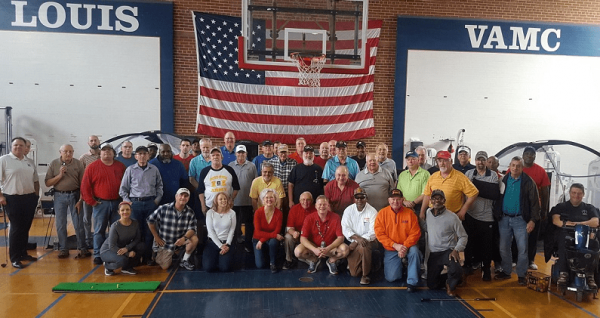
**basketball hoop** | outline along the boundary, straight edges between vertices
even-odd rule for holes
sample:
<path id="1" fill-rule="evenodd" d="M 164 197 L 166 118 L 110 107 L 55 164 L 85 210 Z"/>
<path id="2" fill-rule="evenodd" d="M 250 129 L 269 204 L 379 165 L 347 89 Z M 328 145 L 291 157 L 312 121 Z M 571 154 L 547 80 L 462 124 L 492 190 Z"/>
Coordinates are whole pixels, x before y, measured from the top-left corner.
<path id="1" fill-rule="evenodd" d="M 320 73 L 326 61 L 326 57 L 324 54 L 322 55 L 311 57 L 302 57 L 299 53 L 291 53 L 290 57 L 299 70 L 299 85 L 314 87 L 320 87 Z"/>

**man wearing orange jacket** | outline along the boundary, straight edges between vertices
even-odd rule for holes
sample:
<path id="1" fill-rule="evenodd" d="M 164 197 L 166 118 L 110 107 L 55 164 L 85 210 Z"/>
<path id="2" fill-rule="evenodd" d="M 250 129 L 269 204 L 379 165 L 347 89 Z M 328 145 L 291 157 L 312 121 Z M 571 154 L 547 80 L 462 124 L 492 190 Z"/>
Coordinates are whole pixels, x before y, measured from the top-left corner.
<path id="1" fill-rule="evenodd" d="M 418 220 L 415 214 L 411 209 L 403 207 L 403 197 L 402 192 L 398 189 L 393 189 L 388 200 L 389 206 L 380 210 L 377 216 L 374 227 L 376 236 L 385 249 L 384 260 L 384 276 L 387 281 L 392 282 L 402 278 L 402 259 L 406 256 L 408 260 L 407 275 L 407 291 L 410 293 L 415 291 L 419 280 L 419 272 L 421 260 L 421 253 L 416 245 L 421 234 Z"/>

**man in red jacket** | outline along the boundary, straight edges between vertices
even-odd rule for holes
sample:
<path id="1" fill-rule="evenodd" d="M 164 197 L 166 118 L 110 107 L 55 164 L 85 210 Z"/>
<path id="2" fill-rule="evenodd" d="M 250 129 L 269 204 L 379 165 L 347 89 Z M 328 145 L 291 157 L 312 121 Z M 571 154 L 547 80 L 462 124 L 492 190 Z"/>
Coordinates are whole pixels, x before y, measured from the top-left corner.
<path id="1" fill-rule="evenodd" d="M 88 165 L 85 171 L 81 188 L 83 198 L 86 203 L 93 207 L 93 211 L 92 215 L 94 230 L 93 242 L 94 248 L 94 264 L 101 265 L 102 261 L 100 257 L 100 248 L 106 238 L 106 227 L 119 219 L 118 209 L 121 198 L 119 195 L 119 188 L 126 168 L 124 164 L 118 161 L 114 160 L 115 152 L 111 144 L 105 143 L 101 145 L 100 160 L 97 160 Z"/>

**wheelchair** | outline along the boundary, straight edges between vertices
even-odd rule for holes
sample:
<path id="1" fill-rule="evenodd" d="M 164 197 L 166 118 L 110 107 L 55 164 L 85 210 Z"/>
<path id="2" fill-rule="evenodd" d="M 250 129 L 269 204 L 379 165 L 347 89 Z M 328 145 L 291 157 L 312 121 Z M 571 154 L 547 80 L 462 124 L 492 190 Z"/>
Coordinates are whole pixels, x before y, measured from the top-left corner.
<path id="1" fill-rule="evenodd" d="M 582 302 L 584 295 L 593 294 L 593 298 L 597 299 L 598 288 L 593 288 L 588 285 L 588 277 L 589 273 L 594 273 L 596 284 L 598 284 L 598 266 L 600 253 L 599 252 L 599 244 L 596 235 L 597 229 L 584 225 L 577 225 L 574 227 L 565 227 L 569 232 L 573 232 L 573 236 L 569 235 L 566 236 L 565 246 L 569 277 L 566 284 L 557 283 L 558 292 L 565 296 L 567 291 L 576 293 L 576 298 L 577 302 Z M 559 272 L 556 263 L 552 267 L 552 271 L 553 281 L 558 281 Z"/>

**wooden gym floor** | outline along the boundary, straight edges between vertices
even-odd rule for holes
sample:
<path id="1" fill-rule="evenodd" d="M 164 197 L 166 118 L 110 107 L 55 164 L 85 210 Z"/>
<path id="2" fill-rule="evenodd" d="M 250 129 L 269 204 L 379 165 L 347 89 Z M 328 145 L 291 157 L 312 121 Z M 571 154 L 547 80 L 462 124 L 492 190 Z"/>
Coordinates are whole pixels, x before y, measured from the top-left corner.
<path id="1" fill-rule="evenodd" d="M 137 276 L 118 275 L 105 277 L 103 267 L 94 265 L 91 258 L 77 260 L 73 250 L 69 259 L 58 259 L 56 250 L 46 249 L 43 240 L 48 227 L 49 217 L 35 217 L 30 240 L 38 243 L 37 249 L 29 252 L 40 259 L 19 271 L 9 264 L 0 270 L 1 317 L 209 317 L 213 318 L 230 317 L 435 317 L 600 317 L 600 301 L 589 298 L 577 304 L 574 293 L 559 295 L 553 286 L 548 293 L 540 293 L 518 285 L 514 273 L 513 280 L 482 282 L 479 270 L 468 278 L 466 286 L 458 289 L 459 298 L 453 301 L 444 291 L 422 288 L 416 293 L 408 294 L 403 283 L 386 283 L 380 271 L 372 276 L 372 284 L 366 287 L 360 286 L 358 278 L 352 278 L 346 272 L 336 276 L 330 275 L 323 263 L 316 274 L 306 274 L 306 265 L 302 264 L 298 268 L 273 274 L 268 270 L 250 269 L 253 258 L 238 249 L 240 269 L 230 273 L 207 273 L 201 270 L 189 272 L 179 268 L 166 272 L 157 267 L 139 266 Z M 100 282 L 163 281 L 157 293 L 52 293 L 51 288 L 62 282 Z M 550 264 L 544 264 L 542 255 L 538 254 L 536 261 L 542 273 L 550 274 Z M 4 224 L 0 223 L 0 252 L 5 253 Z M 451 301 L 420 302 L 422 298 L 446 299 Z M 472 299 L 494 297 L 497 301 L 477 301 Z"/>

